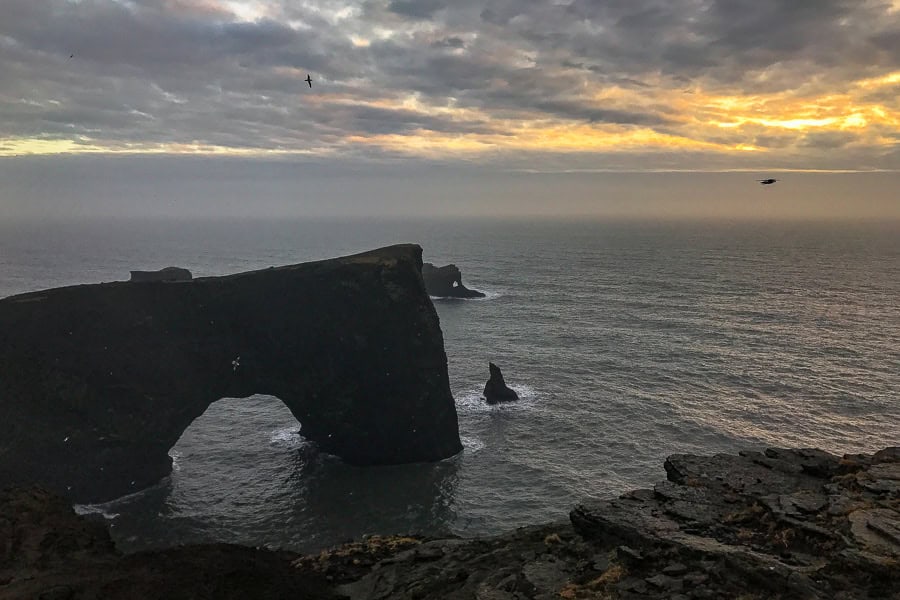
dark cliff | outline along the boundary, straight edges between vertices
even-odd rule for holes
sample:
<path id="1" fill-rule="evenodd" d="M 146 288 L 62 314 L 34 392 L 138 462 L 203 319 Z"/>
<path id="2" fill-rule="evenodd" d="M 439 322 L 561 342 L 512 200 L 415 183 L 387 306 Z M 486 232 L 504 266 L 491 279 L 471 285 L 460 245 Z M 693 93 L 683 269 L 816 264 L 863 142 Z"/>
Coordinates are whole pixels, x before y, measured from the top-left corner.
<path id="1" fill-rule="evenodd" d="M 108 499 L 154 483 L 171 471 L 168 452 L 191 422 L 217 399 L 264 393 L 279 397 L 302 424 L 302 433 L 324 451 L 361 465 L 440 460 L 461 451 L 455 407 L 450 391 L 440 323 L 421 278 L 421 247 L 399 245 L 353 256 L 220 277 L 181 282 L 111 283 L 67 287 L 0 299 L 0 482 L 36 482 L 83 502 Z"/>

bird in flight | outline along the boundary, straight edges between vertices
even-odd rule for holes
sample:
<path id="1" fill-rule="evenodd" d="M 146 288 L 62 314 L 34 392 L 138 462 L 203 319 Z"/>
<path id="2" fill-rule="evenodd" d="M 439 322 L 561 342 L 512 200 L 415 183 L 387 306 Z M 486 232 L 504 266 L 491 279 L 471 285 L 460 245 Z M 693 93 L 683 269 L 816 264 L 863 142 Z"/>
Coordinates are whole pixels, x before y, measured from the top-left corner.
<path id="1" fill-rule="evenodd" d="M 312 87 L 312 83 L 311 76 L 308 74 L 306 79 L 303 81 L 306 81 L 308 83 L 310 88 Z"/>
<path id="2" fill-rule="evenodd" d="M 774 183 L 779 180 L 772 178 L 768 178 L 770 179 L 763 179 L 757 180 L 760 184 L 765 185 L 769 185 L 774 184 Z"/>

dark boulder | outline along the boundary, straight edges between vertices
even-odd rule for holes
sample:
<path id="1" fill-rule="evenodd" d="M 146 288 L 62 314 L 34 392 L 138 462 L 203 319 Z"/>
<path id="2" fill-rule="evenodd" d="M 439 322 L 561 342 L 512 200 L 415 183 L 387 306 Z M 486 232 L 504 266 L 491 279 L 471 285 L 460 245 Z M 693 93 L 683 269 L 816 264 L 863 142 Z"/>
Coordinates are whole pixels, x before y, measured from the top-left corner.
<path id="1" fill-rule="evenodd" d="M 457 266 L 452 264 L 441 267 L 436 267 L 430 263 L 424 263 L 422 273 L 426 288 L 430 296 L 439 297 L 468 298 L 480 298 L 485 297 L 484 293 L 467 288 L 462 284 L 460 271 Z"/>
<path id="2" fill-rule="evenodd" d="M 145 600 L 336 600 L 342 598 L 323 577 L 298 570 L 293 564 L 300 556 L 289 552 L 223 544 L 203 544 L 123 555 L 115 549 L 104 523 L 75 514 L 71 506 L 60 497 L 39 488 L 11 488 L 0 491 L 0 600 L 81 599 L 128 600 L 138 598 Z"/>
<path id="3" fill-rule="evenodd" d="M 506 385 L 502 374 L 499 368 L 493 363 L 489 363 L 490 377 L 485 386 L 483 394 L 488 404 L 496 404 L 502 402 L 515 401 L 519 399 L 517 393 Z"/>
<path id="4" fill-rule="evenodd" d="M 177 267 L 167 267 L 156 271 L 130 271 L 131 282 L 161 282 L 166 281 L 170 282 L 181 281 L 188 281 L 192 280 L 192 275 L 190 271 L 186 269 Z"/>
<path id="5" fill-rule="evenodd" d="M 268 394 L 279 397 L 301 423 L 303 435 L 322 450 L 357 465 L 388 464 L 441 460 L 461 451 L 455 406 L 450 390 L 443 340 L 436 311 L 425 290 L 421 275 L 421 247 L 400 245 L 348 257 L 173 284 L 164 282 L 122 282 L 66 287 L 0 299 L 0 483 L 38 483 L 78 501 L 102 501 L 149 486 L 171 472 L 171 459 L 167 453 L 194 419 L 220 398 Z"/>

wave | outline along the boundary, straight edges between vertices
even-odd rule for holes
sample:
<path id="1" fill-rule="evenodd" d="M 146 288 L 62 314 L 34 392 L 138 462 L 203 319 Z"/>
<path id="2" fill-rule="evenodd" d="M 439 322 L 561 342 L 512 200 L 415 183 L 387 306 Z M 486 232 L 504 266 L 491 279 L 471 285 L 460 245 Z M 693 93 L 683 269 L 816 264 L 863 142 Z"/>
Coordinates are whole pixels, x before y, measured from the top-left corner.
<path id="1" fill-rule="evenodd" d="M 306 444 L 306 440 L 300 433 L 295 423 L 294 425 L 272 431 L 269 440 L 271 445 L 292 449 L 296 449 L 301 447 Z"/>
<path id="2" fill-rule="evenodd" d="M 171 476 L 166 476 L 157 482 L 147 487 L 104 502 L 92 504 L 74 504 L 73 507 L 76 513 L 80 515 L 97 514 L 101 515 L 106 519 L 111 520 L 118 517 L 119 513 L 113 511 L 117 508 L 121 508 L 125 513 L 129 512 L 129 505 L 133 505 L 135 500 L 164 491 L 171 486 Z"/>
<path id="3" fill-rule="evenodd" d="M 534 387 L 527 385 L 516 385 L 511 387 L 520 396 L 518 401 L 500 403 L 491 405 L 483 399 L 483 387 L 473 387 L 460 392 L 455 397 L 458 413 L 465 414 L 508 411 L 527 410 L 535 406 L 541 395 Z"/>
<path id="4" fill-rule="evenodd" d="M 436 296 L 430 295 L 429 297 L 433 300 L 438 300 L 443 302 L 464 301 L 486 301 L 495 300 L 506 295 L 506 290 L 490 290 L 479 288 L 472 288 L 486 295 L 484 297 L 476 298 L 459 298 L 451 296 Z"/>
<path id="5" fill-rule="evenodd" d="M 171 449 L 168 454 L 172 460 L 172 471 L 176 472 L 181 470 L 180 460 L 182 456 L 181 452 Z"/>
<path id="6" fill-rule="evenodd" d="M 477 453 L 485 447 L 485 443 L 477 437 L 461 435 L 460 437 L 465 453 Z"/>
<path id="7" fill-rule="evenodd" d="M 107 520 L 112 520 L 120 516 L 119 513 L 107 512 L 108 507 L 104 504 L 92 505 L 73 504 L 73 508 L 76 514 L 80 516 L 95 514 L 101 515 Z"/>

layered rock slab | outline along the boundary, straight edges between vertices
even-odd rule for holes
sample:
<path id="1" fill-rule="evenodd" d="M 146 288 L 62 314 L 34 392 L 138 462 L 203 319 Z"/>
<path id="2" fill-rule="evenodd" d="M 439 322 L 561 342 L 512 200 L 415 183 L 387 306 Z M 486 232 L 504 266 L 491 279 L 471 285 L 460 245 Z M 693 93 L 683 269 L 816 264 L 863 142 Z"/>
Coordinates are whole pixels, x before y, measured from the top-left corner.
<path id="1" fill-rule="evenodd" d="M 191 422 L 219 398 L 270 394 L 282 400 L 302 425 L 302 434 L 327 452 L 359 465 L 433 461 L 452 456 L 461 450 L 454 402 L 450 390 L 441 329 L 421 275 L 422 249 L 414 245 L 398 245 L 353 256 L 219 277 L 172 282 L 120 282 L 66 287 L 0 299 L 0 483 L 37 482 L 80 502 L 109 499 L 153 484 L 172 470 L 168 452 Z"/>
<path id="2" fill-rule="evenodd" d="M 689 598 L 735 596 L 748 592 L 752 598 L 895 598 L 900 584 L 900 497 L 891 484 L 900 460 L 892 448 L 876 454 L 839 457 L 817 450 L 772 448 L 762 452 L 743 452 L 736 456 L 723 454 L 713 456 L 673 455 L 665 463 L 668 479 L 649 490 L 638 490 L 613 500 L 582 503 L 571 512 L 572 523 L 583 538 L 630 549 L 626 562 L 630 573 L 655 573 L 674 563 L 699 565 L 702 585 L 684 578 L 658 586 L 645 578 L 616 590 L 621 597 L 665 597 L 655 592 L 686 593 Z"/>

